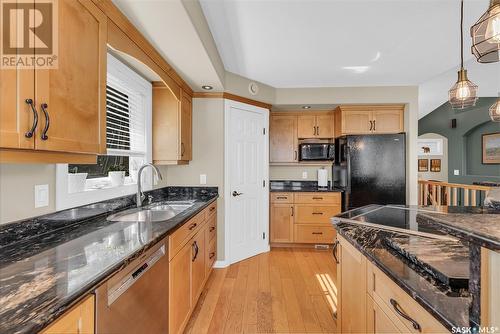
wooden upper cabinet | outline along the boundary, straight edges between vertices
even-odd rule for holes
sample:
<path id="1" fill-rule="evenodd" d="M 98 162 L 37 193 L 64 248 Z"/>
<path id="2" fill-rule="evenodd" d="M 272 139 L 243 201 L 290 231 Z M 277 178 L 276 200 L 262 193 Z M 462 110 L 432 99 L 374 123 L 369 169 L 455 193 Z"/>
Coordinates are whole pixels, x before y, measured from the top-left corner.
<path id="1" fill-rule="evenodd" d="M 187 164 L 192 158 L 192 97 L 181 91 L 181 98 L 179 101 L 170 88 L 161 83 L 153 83 L 153 90 L 153 162 L 156 164 L 163 164 L 167 165 L 178 164 Z"/>
<path id="2" fill-rule="evenodd" d="M 298 138 L 314 138 L 316 134 L 316 116 L 312 115 L 300 115 L 299 117 L 298 115 L 297 134 Z"/>
<path id="3" fill-rule="evenodd" d="M 192 160 L 192 98 L 187 94 L 183 91 L 181 95 L 181 106 L 180 129 L 180 160 L 187 161 Z"/>
<path id="4" fill-rule="evenodd" d="M 270 163 L 283 162 L 298 162 L 297 121 L 297 116 L 293 115 L 271 115 L 269 139 L 270 143 Z"/>
<path id="5" fill-rule="evenodd" d="M 333 115 L 318 115 L 320 116 L 316 116 L 316 137 L 321 138 L 333 138 L 334 136 L 334 119 Z"/>
<path id="6" fill-rule="evenodd" d="M 35 118 L 34 113 L 27 101 L 29 99 L 34 100 L 34 71 L 29 69 L 0 69 L 0 147 L 4 148 L 23 149 L 35 149 L 35 143 L 36 131 L 30 132 L 33 128 Z"/>
<path id="7" fill-rule="evenodd" d="M 372 134 L 395 133 L 399 133 L 404 131 L 404 105 L 350 105 L 337 107 L 335 111 L 335 121 L 337 125 L 335 129 L 335 136 L 362 134 Z"/>
<path id="8" fill-rule="evenodd" d="M 80 153 L 90 153 L 94 154 L 105 153 L 106 149 L 106 107 L 105 103 L 106 85 L 106 61 L 107 17 L 91 1 L 58 1 L 58 20 L 59 24 L 58 45 L 58 69 L 35 69 L 35 103 L 40 117 L 36 141 L 36 148 L 43 150 Z"/>
<path id="9" fill-rule="evenodd" d="M 388 133 L 398 133 L 404 131 L 404 124 L 403 109 L 388 109 L 386 110 L 376 110 L 372 112 L 373 127 L 372 131 L 379 134 Z"/>
<path id="10" fill-rule="evenodd" d="M 334 122 L 333 115 L 326 115 L 304 115 L 298 116 L 298 138 L 304 139 L 309 138 L 334 138 Z"/>

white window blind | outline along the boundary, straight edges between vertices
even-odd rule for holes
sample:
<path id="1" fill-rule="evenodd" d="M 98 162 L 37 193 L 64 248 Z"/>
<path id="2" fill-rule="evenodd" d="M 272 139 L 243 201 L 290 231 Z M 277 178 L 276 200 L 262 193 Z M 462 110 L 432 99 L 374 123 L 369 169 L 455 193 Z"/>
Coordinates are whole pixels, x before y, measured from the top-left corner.
<path id="1" fill-rule="evenodd" d="M 106 91 L 107 99 L 106 103 L 107 107 L 106 124 L 107 146 L 108 152 L 117 155 L 144 155 L 146 151 L 146 97 L 147 89 L 151 90 L 151 84 L 138 75 L 125 65 L 111 55 L 108 55 L 108 63 L 107 84 Z"/>

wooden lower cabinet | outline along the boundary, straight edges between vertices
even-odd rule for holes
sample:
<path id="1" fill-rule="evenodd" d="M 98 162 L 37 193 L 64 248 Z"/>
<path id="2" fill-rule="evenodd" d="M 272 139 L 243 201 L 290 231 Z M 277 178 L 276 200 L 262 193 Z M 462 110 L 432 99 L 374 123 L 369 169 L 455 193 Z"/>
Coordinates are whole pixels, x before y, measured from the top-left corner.
<path id="1" fill-rule="evenodd" d="M 334 242 L 336 233 L 329 219 L 341 212 L 341 193 L 311 193 L 301 192 L 299 193 L 271 193 L 270 196 L 270 237 L 271 243 L 277 244 L 286 243 L 313 244 L 331 244 Z"/>
<path id="2" fill-rule="evenodd" d="M 338 246 L 335 254 L 338 259 L 337 270 L 338 298 L 338 307 L 337 324 L 339 332 L 344 333 L 448 333 L 449 331 L 402 289 L 374 265 L 351 244 L 341 236 L 337 236 Z M 400 315 L 405 313 L 405 317 Z"/>
<path id="3" fill-rule="evenodd" d="M 376 302 L 367 294 L 366 301 L 366 307 L 367 305 L 366 314 L 366 322 L 367 328 L 366 332 L 371 334 L 374 333 L 384 333 L 382 334 L 391 333 L 402 333 L 399 329 L 391 320 L 388 316 Z"/>
<path id="4" fill-rule="evenodd" d="M 216 204 L 214 203 L 186 223 L 171 235 L 169 237 L 169 243 L 175 242 L 175 246 L 168 249 L 175 254 L 169 256 L 169 332 L 171 334 L 175 334 L 182 333 L 199 298 L 205 284 L 211 272 L 216 259 L 216 212 Z"/>
<path id="5" fill-rule="evenodd" d="M 95 299 L 94 295 L 90 295 L 81 302 L 65 313 L 47 328 L 40 333 L 44 334 L 91 334 L 95 333 Z"/>

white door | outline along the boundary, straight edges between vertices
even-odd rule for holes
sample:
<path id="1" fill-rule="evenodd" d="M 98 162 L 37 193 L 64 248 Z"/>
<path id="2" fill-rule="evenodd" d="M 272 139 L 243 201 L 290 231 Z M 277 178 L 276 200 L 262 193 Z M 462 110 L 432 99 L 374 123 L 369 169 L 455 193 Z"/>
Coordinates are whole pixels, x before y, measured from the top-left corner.
<path id="1" fill-rule="evenodd" d="M 225 188 L 226 218 L 225 222 L 226 234 L 226 258 L 231 264 L 269 250 L 269 229 L 268 170 L 268 132 L 269 110 L 229 100 L 225 100 Z"/>

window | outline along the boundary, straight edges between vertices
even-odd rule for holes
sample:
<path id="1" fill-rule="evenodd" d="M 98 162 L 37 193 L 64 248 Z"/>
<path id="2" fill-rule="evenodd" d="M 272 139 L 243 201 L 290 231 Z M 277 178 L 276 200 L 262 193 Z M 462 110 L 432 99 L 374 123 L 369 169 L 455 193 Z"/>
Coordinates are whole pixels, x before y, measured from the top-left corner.
<path id="1" fill-rule="evenodd" d="M 106 138 L 107 154 L 97 157 L 97 164 L 61 164 L 57 166 L 56 209 L 62 209 L 133 193 L 136 189 L 137 173 L 140 166 L 152 160 L 151 147 L 151 113 L 152 85 L 138 74 L 111 54 L 108 54 L 107 63 L 106 108 Z M 145 177 L 143 181 L 146 189 L 151 188 L 151 172 L 144 170 Z"/>

